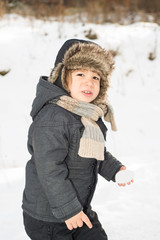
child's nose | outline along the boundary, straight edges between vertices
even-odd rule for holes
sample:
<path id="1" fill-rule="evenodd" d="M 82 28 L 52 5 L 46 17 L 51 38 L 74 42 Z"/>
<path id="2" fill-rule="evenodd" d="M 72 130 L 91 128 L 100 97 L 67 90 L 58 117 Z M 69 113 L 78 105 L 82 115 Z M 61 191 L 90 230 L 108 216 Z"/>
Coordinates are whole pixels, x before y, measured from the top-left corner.
<path id="1" fill-rule="evenodd" d="M 87 78 L 87 81 L 86 82 L 88 86 L 92 86 L 93 84 L 93 79 L 91 78 Z"/>

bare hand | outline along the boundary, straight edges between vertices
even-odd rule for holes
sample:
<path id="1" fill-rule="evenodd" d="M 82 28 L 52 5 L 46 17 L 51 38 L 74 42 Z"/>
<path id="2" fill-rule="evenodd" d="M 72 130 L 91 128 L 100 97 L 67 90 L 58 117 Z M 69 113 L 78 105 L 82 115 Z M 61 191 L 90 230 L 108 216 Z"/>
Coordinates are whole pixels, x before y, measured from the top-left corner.
<path id="1" fill-rule="evenodd" d="M 77 214 L 64 222 L 66 223 L 68 229 L 71 230 L 74 228 L 81 227 L 83 226 L 83 222 L 90 228 L 92 228 L 92 224 L 89 219 L 87 215 L 83 213 L 85 212 L 82 211 L 81 212 Z"/>

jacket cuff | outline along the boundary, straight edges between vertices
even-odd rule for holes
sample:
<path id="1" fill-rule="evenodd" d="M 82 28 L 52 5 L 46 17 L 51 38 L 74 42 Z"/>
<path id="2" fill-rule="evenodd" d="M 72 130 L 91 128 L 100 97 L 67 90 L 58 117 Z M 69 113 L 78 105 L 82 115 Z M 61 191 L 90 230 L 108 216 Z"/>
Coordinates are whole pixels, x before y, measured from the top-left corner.
<path id="1" fill-rule="evenodd" d="M 108 177 L 107 175 L 107 178 L 105 178 L 109 181 L 111 181 L 115 182 L 115 176 L 116 174 L 120 169 L 123 165 L 122 164 L 118 164 L 119 165 L 115 168 L 114 166 L 113 170 L 112 168 Z"/>
<path id="2" fill-rule="evenodd" d="M 120 171 L 121 167 L 125 166 L 124 165 L 120 165 L 117 169 L 113 175 L 114 176 L 110 179 L 114 182 L 115 182 L 115 175 L 118 174 L 116 173 Z"/>
<path id="3" fill-rule="evenodd" d="M 65 221 L 66 220 L 77 214 L 81 211 L 82 211 L 83 207 L 82 206 L 78 200 L 79 199 L 75 198 L 73 200 L 66 204 L 60 207 L 50 209 L 52 210 L 52 213 L 57 219 Z"/>

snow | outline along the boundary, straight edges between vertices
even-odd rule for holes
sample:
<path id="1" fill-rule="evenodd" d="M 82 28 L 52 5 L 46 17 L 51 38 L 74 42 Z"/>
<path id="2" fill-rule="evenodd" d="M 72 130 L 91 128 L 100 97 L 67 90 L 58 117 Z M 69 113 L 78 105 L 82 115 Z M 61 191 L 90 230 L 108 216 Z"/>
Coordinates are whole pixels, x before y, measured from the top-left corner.
<path id="1" fill-rule="evenodd" d="M 85 38 L 85 32 L 93 28 L 99 37 L 95 42 L 108 49 L 116 50 L 118 53 L 115 59 L 115 69 L 111 79 L 111 87 L 109 91 L 109 97 L 115 111 L 115 115 L 118 127 L 118 132 L 114 133 L 109 128 L 107 142 L 107 146 L 110 152 L 126 165 L 135 175 L 135 183 L 124 188 L 118 186 L 114 183 L 109 183 L 100 177 L 92 206 L 97 212 L 110 240 L 120 240 L 124 239 L 131 240 L 156 240 L 160 239 L 160 231 L 159 227 L 160 221 L 160 193 L 159 182 L 160 156 L 159 143 L 160 129 L 159 125 L 160 119 L 160 83 L 159 79 L 160 73 L 160 27 L 152 23 L 136 23 L 131 25 L 123 26 L 116 24 L 107 24 L 101 25 L 63 22 L 34 20 L 13 15 L 7 15 L 0 20 L 0 70 L 11 70 L 8 74 L 0 78 L 0 107 L 1 111 L 0 124 L 0 190 L 1 194 L 0 203 L 0 239 L 27 240 L 28 238 L 24 231 L 21 207 L 21 202 L 24 185 L 24 167 L 29 157 L 26 146 L 28 129 L 31 122 L 29 114 L 36 89 L 36 85 L 40 75 L 48 75 L 53 65 L 58 50 L 66 39 L 73 38 Z M 148 58 L 151 52 L 156 56 L 152 62 Z"/>

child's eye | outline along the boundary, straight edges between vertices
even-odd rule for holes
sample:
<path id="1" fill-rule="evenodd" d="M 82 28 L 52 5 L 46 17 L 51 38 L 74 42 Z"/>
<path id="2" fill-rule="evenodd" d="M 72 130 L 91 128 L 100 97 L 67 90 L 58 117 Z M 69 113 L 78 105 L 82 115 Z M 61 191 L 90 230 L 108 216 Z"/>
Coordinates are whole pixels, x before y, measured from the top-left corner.
<path id="1" fill-rule="evenodd" d="M 78 73 L 77 76 L 81 76 L 81 77 L 85 75 L 81 73 Z"/>
<path id="2" fill-rule="evenodd" d="M 100 77 L 96 76 L 94 76 L 93 79 L 96 80 L 100 80 Z"/>

